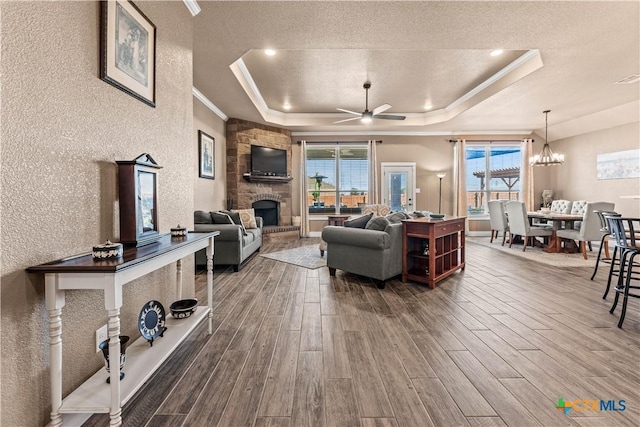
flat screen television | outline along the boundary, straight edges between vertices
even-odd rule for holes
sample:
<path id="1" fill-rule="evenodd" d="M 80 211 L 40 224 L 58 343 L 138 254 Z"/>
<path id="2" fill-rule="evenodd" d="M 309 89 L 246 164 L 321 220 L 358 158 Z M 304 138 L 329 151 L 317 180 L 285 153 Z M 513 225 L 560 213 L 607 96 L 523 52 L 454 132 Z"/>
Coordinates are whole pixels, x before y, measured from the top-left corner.
<path id="1" fill-rule="evenodd" d="M 262 146 L 252 145 L 251 148 L 251 174 L 261 176 L 278 176 L 287 177 L 287 154 L 286 150 L 276 149 Z"/>

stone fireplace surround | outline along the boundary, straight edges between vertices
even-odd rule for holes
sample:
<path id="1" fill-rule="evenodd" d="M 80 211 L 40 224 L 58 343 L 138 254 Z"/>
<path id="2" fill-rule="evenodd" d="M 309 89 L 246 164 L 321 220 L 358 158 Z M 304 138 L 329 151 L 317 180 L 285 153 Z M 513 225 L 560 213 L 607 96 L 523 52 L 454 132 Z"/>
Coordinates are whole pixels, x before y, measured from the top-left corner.
<path id="1" fill-rule="evenodd" d="M 287 173 L 291 176 L 291 138 L 290 131 L 234 118 L 227 120 L 226 127 L 227 198 L 233 200 L 232 209 L 250 209 L 254 203 L 263 200 L 273 201 L 279 203 L 278 226 L 287 226 L 292 224 L 292 182 L 250 182 L 244 178 L 244 174 L 249 173 L 251 168 L 250 149 L 251 145 L 256 145 L 287 150 Z"/>

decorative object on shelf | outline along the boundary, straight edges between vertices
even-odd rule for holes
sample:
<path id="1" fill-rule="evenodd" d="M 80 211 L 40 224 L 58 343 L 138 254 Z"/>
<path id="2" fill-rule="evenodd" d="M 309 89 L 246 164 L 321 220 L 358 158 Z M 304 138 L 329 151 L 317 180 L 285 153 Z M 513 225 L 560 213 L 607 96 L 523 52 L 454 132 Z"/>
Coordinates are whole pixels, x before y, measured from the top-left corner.
<path id="1" fill-rule="evenodd" d="M 103 244 L 93 246 L 92 253 L 93 259 L 98 260 L 114 259 L 122 257 L 123 253 L 123 245 L 120 243 L 112 243 L 109 239 Z"/>
<path id="2" fill-rule="evenodd" d="M 446 172 L 440 172 L 435 175 L 439 178 L 439 204 L 438 213 L 441 213 L 442 192 L 442 179 L 446 176 Z"/>
<path id="3" fill-rule="evenodd" d="M 535 166 L 543 166 L 558 165 L 564 162 L 564 154 L 553 153 L 550 148 L 548 141 L 548 114 L 551 110 L 546 110 L 542 112 L 545 114 L 545 143 L 540 153 L 529 158 L 530 165 Z"/>
<path id="4" fill-rule="evenodd" d="M 422 255 L 428 256 L 429 254 L 429 241 L 426 241 L 426 240 L 422 242 Z"/>
<path id="5" fill-rule="evenodd" d="M 198 303 L 197 299 L 183 299 L 173 302 L 170 306 L 170 310 L 173 317 L 179 319 L 190 317 L 195 311 Z"/>
<path id="6" fill-rule="evenodd" d="M 143 306 L 140 312 L 138 324 L 139 330 L 141 334 L 150 344 L 151 347 L 155 338 L 162 337 L 167 328 L 164 326 L 166 317 L 164 307 L 159 301 L 151 300 Z"/>
<path id="7" fill-rule="evenodd" d="M 199 149 L 199 177 L 207 179 L 215 179 L 215 139 L 201 130 L 198 131 Z"/>
<path id="8" fill-rule="evenodd" d="M 157 170 L 161 168 L 149 154 L 145 153 L 130 161 L 115 161 L 118 165 L 119 204 L 120 214 L 120 241 L 126 246 L 141 246 L 153 243 L 160 239 L 158 220 L 158 190 Z"/>
<path id="9" fill-rule="evenodd" d="M 101 19 L 101 59 L 100 78 L 110 84 L 145 103 L 155 108 L 156 26 L 129 0 L 109 0 L 102 2 Z"/>
<path id="10" fill-rule="evenodd" d="M 174 228 L 171 228 L 171 236 L 174 237 L 186 237 L 188 233 L 188 232 L 186 227 L 181 227 L 178 223 L 178 226 Z"/>
<path id="11" fill-rule="evenodd" d="M 443 219 L 445 216 L 445 214 L 438 214 L 432 213 L 428 216 L 432 219 Z"/>
<path id="12" fill-rule="evenodd" d="M 129 336 L 119 335 L 120 343 L 120 356 L 119 360 L 120 366 L 120 381 L 125 377 L 125 373 L 122 370 L 124 366 L 126 357 L 125 356 L 126 349 L 130 338 Z M 99 343 L 99 347 L 103 353 L 105 360 L 105 367 L 107 372 L 110 373 L 109 347 L 109 339 L 108 339 Z M 109 376 L 105 382 L 110 383 L 110 377 Z"/>

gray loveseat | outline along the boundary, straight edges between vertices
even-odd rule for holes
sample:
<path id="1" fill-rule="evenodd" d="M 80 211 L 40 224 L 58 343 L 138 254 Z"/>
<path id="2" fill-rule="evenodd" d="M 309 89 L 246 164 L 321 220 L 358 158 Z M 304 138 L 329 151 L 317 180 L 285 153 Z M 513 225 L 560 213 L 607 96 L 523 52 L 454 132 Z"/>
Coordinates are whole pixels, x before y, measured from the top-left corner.
<path id="1" fill-rule="evenodd" d="M 375 279 L 377 287 L 381 289 L 385 287 L 385 281 L 402 273 L 402 223 L 393 223 L 386 226 L 384 231 L 336 226 L 326 226 L 322 232 L 322 238 L 327 244 L 327 264 L 331 276 L 335 275 L 335 270 L 338 269 Z"/>
<path id="2" fill-rule="evenodd" d="M 196 211 L 194 214 L 194 231 L 199 232 L 220 231 L 220 235 L 214 238 L 214 265 L 232 265 L 236 273 L 241 267 L 243 262 L 255 252 L 259 250 L 262 244 L 262 235 L 263 219 L 260 217 L 256 217 L 257 228 L 253 229 L 245 229 L 247 235 L 243 234 L 242 226 L 237 224 L 224 224 L 214 223 L 210 212 L 202 211 Z M 206 253 L 204 249 L 196 253 L 196 265 L 206 265 Z"/>

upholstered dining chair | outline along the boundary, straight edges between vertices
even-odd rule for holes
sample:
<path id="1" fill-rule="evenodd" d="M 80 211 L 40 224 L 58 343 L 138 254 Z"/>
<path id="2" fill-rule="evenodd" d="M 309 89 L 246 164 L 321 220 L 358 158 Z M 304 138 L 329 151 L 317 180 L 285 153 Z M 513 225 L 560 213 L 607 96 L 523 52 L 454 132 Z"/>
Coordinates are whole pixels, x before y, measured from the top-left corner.
<path id="1" fill-rule="evenodd" d="M 492 243 L 494 238 L 498 238 L 499 232 L 503 232 L 502 246 L 504 246 L 506 238 L 506 235 L 509 230 L 507 219 L 505 212 L 504 201 L 500 200 L 492 200 L 488 202 L 489 210 L 489 214 L 491 230 L 491 234 L 490 243 Z"/>
<path id="2" fill-rule="evenodd" d="M 587 202 L 585 209 L 585 213 L 579 229 L 561 229 L 556 231 L 556 239 L 568 239 L 578 241 L 580 249 L 584 259 L 588 259 L 586 250 L 588 242 L 601 240 L 604 232 L 601 229 L 599 217 L 594 211 L 596 210 L 605 211 L 613 211 L 616 204 L 609 202 Z M 560 242 L 555 243 L 559 246 Z"/>
<path id="3" fill-rule="evenodd" d="M 572 202 L 568 200 L 553 200 L 551 206 L 551 212 L 565 214 L 570 214 L 571 212 L 572 206 Z"/>
<path id="4" fill-rule="evenodd" d="M 515 236 L 522 236 L 524 241 L 523 252 L 526 251 L 527 244 L 529 239 L 535 239 L 535 237 L 551 237 L 554 231 L 546 227 L 539 227 L 531 226 L 529 223 L 526 207 L 523 201 L 510 201 L 506 203 L 509 224 L 510 242 L 509 247 L 511 247 Z"/>

